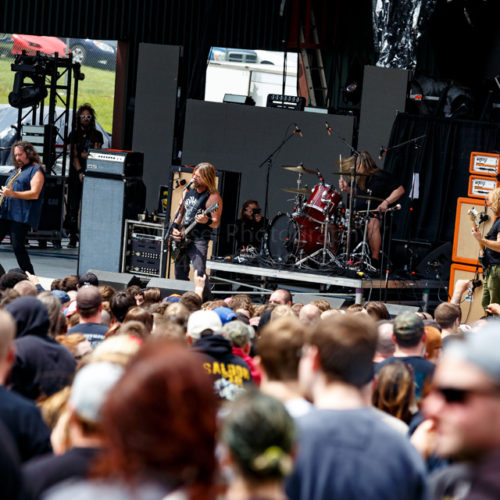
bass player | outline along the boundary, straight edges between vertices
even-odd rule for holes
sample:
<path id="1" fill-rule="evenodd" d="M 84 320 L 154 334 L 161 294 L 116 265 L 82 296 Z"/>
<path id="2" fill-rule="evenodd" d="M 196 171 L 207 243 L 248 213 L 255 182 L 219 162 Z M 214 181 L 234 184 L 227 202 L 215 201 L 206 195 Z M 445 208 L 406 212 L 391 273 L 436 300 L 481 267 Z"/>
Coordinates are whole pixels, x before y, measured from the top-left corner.
<path id="1" fill-rule="evenodd" d="M 182 249 L 180 254 L 175 263 L 175 279 L 189 280 L 190 262 L 200 277 L 205 275 L 208 244 L 214 229 L 219 228 L 222 212 L 222 199 L 216 187 L 216 171 L 212 164 L 204 162 L 197 165 L 194 170 L 192 180 L 184 192 L 176 217 L 173 222 L 172 238 Z M 183 241 L 183 230 L 194 222 L 196 222 L 185 241 Z M 218 203 L 218 208 L 206 215 L 205 210 Z M 207 279 L 204 296 L 206 297 L 208 283 Z"/>

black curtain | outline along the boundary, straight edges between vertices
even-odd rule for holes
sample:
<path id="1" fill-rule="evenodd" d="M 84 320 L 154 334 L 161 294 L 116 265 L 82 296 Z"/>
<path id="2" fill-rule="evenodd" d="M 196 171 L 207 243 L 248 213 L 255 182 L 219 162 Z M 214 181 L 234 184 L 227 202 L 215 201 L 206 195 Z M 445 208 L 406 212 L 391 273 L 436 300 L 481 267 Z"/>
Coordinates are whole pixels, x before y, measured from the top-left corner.
<path id="1" fill-rule="evenodd" d="M 394 238 L 430 242 L 434 245 L 453 240 L 457 197 L 467 196 L 469 175 L 470 152 L 494 152 L 500 148 L 500 124 L 399 113 L 394 123 L 384 169 L 394 174 L 406 189 L 406 194 L 401 202 L 402 210 L 394 217 L 395 223 Z M 409 196 L 414 174 L 419 174 L 419 199 L 411 200 Z M 390 148 L 421 135 L 426 135 L 423 139 L 391 150 Z"/>

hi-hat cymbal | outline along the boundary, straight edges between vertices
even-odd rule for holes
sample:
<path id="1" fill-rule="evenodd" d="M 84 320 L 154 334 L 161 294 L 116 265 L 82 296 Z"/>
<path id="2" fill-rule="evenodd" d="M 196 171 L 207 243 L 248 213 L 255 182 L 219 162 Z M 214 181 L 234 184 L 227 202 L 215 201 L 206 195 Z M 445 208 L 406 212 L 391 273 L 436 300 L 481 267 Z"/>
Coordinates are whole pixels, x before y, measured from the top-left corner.
<path id="1" fill-rule="evenodd" d="M 283 191 L 296 194 L 307 195 L 311 193 L 311 191 L 309 188 L 303 187 L 299 189 L 295 188 L 281 188 Z"/>
<path id="2" fill-rule="evenodd" d="M 312 174 L 316 174 L 318 173 L 314 171 L 306 168 L 301 165 L 294 166 L 290 165 L 283 165 L 282 168 L 283 169 L 294 172 L 303 174 L 306 173 Z"/>
<path id="3" fill-rule="evenodd" d="M 375 201 L 384 201 L 384 199 L 382 198 L 372 196 L 364 195 L 358 195 L 357 198 L 358 198 Z"/>

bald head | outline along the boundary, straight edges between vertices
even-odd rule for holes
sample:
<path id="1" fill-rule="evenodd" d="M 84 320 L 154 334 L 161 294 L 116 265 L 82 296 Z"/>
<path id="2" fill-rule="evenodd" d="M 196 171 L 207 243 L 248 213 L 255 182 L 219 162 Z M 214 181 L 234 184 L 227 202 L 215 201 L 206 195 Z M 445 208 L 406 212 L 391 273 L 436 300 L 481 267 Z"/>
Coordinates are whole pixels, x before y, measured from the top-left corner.
<path id="1" fill-rule="evenodd" d="M 307 325 L 313 325 L 319 321 L 321 317 L 321 310 L 315 305 L 311 304 L 307 304 L 300 309 L 299 316 L 299 320 L 303 323 Z"/>
<path id="2" fill-rule="evenodd" d="M 16 291 L 22 296 L 32 296 L 36 297 L 38 293 L 38 291 L 35 285 L 29 281 L 27 280 L 23 280 L 19 282 L 12 288 Z"/>

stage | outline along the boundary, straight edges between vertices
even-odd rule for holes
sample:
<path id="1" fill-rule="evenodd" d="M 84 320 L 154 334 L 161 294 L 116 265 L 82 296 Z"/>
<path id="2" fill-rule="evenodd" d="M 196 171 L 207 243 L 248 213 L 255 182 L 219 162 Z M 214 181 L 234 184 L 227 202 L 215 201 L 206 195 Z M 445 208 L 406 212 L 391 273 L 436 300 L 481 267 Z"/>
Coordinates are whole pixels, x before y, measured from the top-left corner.
<path id="1" fill-rule="evenodd" d="M 250 265 L 243 263 L 233 263 L 226 260 L 215 259 L 207 261 L 207 267 L 210 271 L 211 281 L 215 286 L 217 294 L 228 295 L 236 293 L 247 293 L 253 296 L 259 295 L 263 298 L 276 288 L 283 287 L 289 289 L 294 295 L 310 295 L 350 302 L 362 303 L 368 300 L 380 300 L 394 304 L 411 305 L 418 307 L 425 311 L 429 308 L 432 290 L 445 296 L 448 283 L 440 280 L 424 279 L 412 279 L 392 278 L 387 274 L 387 279 L 371 278 L 363 273 L 349 272 L 350 276 L 340 275 L 333 275 L 325 271 L 296 270 Z"/>

